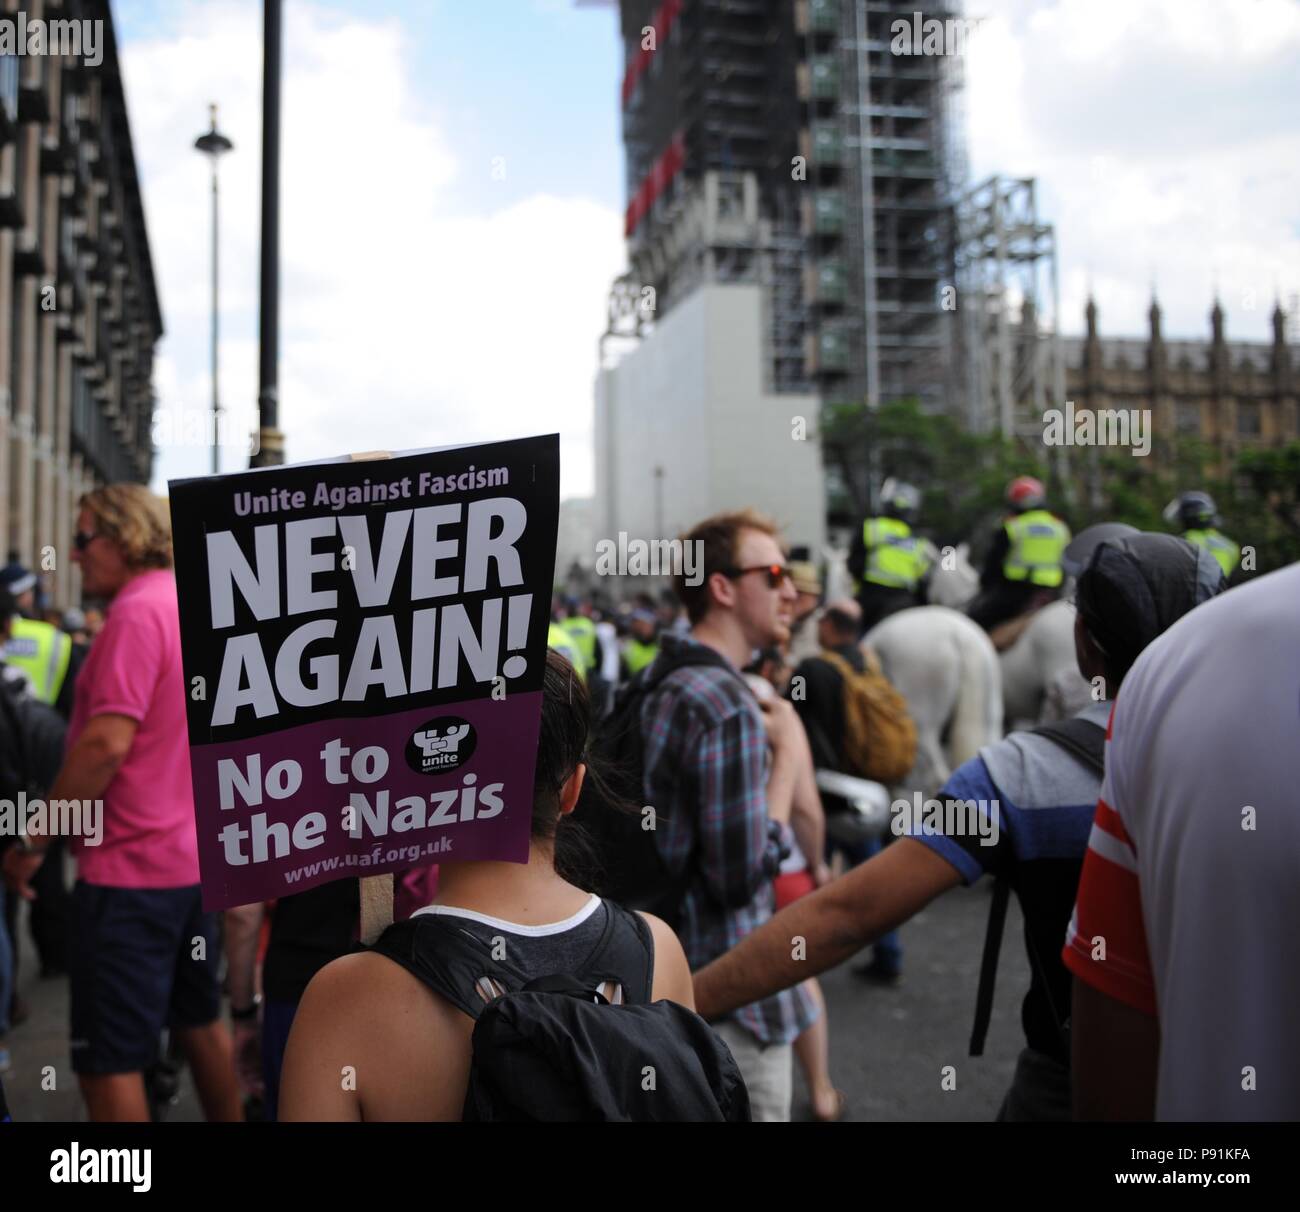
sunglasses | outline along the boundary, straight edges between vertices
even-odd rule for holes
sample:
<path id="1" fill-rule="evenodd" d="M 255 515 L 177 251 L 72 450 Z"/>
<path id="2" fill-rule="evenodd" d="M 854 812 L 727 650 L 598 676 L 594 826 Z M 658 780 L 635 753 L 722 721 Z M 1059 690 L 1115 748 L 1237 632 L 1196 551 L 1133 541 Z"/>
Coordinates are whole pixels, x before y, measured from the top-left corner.
<path id="1" fill-rule="evenodd" d="M 100 536 L 95 533 L 87 533 L 78 531 L 74 535 L 74 544 L 77 551 L 84 551 L 91 541 Z"/>
<path id="2" fill-rule="evenodd" d="M 730 579 L 737 579 L 745 575 L 756 572 L 762 572 L 766 574 L 769 588 L 776 589 L 791 577 L 787 566 L 780 564 L 771 564 L 737 568 L 722 569 L 722 574 Z"/>

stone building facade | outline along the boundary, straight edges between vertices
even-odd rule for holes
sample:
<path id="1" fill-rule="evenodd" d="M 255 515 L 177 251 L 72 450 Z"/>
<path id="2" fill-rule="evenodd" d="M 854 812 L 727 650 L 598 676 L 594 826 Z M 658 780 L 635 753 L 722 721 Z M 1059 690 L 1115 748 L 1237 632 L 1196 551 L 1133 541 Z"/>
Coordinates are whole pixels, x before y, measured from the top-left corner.
<path id="1" fill-rule="evenodd" d="M 1210 315 L 1210 340 L 1168 340 L 1163 336 L 1161 308 L 1154 300 L 1149 311 L 1149 332 L 1145 338 L 1104 338 L 1099 334 L 1097 306 L 1091 299 L 1086 307 L 1086 336 L 1062 339 L 1067 398 L 1078 409 L 1151 409 L 1154 460 L 1161 461 L 1179 436 L 1197 437 L 1221 454 L 1226 463 L 1251 446 L 1276 446 L 1300 439 L 1300 359 L 1287 341 L 1287 318 L 1279 305 L 1273 310 L 1271 342 L 1239 342 L 1226 339 L 1224 311 L 1216 300 Z"/>
<path id="2" fill-rule="evenodd" d="M 152 467 L 153 355 L 163 330 L 108 0 L 0 0 L 0 18 L 29 36 L 21 54 L 0 54 L 0 544 L 41 575 L 53 605 L 65 607 L 79 601 L 78 573 L 69 558 L 78 496 L 100 484 L 122 480 L 148 482 Z M 44 22 L 52 34 L 36 52 L 30 31 L 36 21 Z M 87 33 L 82 46 L 67 38 L 73 22 Z M 63 23 L 64 37 L 57 46 L 52 33 L 55 21 Z"/>

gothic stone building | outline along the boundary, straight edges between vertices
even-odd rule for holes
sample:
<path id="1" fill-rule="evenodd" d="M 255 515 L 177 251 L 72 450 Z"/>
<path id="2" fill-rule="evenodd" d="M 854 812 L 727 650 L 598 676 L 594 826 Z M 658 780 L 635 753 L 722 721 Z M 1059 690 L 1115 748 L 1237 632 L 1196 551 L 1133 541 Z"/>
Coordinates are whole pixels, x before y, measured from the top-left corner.
<path id="1" fill-rule="evenodd" d="M 1162 332 L 1160 307 L 1154 301 L 1149 312 L 1149 335 L 1143 339 L 1100 337 L 1096 304 L 1090 300 L 1086 309 L 1086 337 L 1062 339 L 1066 376 L 1066 397 L 1079 409 L 1150 409 L 1155 460 L 1168 455 L 1172 437 L 1197 437 L 1221 454 L 1226 464 L 1247 447 L 1280 445 L 1300 439 L 1300 382 L 1294 354 L 1286 340 L 1286 316 L 1278 305 L 1272 314 L 1272 343 L 1227 341 L 1224 313 L 1217 300 L 1210 314 L 1210 340 L 1166 340 Z"/>

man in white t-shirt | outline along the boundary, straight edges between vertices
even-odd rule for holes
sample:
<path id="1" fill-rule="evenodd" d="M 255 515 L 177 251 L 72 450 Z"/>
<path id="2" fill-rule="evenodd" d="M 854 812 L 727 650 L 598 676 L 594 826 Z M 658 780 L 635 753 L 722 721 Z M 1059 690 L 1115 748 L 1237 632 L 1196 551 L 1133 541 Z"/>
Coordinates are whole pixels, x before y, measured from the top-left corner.
<path id="1" fill-rule="evenodd" d="M 1074 974 L 1073 1075 L 1077 1119 L 1300 1120 L 1300 851 L 1300 563 L 1224 594 L 1192 612 L 1146 650 L 1125 680 L 1111 717 L 1103 787 L 1062 959 Z"/>

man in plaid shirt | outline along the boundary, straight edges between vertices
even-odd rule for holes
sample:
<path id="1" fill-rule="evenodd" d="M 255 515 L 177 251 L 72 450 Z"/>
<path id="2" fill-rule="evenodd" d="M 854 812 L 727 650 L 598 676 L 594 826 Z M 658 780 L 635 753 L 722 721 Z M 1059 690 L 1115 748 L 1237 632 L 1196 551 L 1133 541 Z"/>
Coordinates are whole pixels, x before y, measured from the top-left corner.
<path id="1" fill-rule="evenodd" d="M 703 575 L 694 586 L 679 574 L 674 585 L 692 623 L 689 637 L 663 636 L 660 661 L 678 663 L 687 653 L 699 661 L 670 672 L 647 698 L 642 710 L 646 802 L 660 809 L 655 843 L 674 878 L 689 873 L 677 929 L 692 970 L 718 957 L 771 917 L 774 911 L 773 879 L 789 847 L 785 841 L 800 761 L 807 743 L 792 705 L 778 698 L 760 705 L 740 674 L 755 650 L 788 640 L 796 594 L 774 524 L 750 510 L 711 518 L 695 527 L 685 541 L 697 544 L 694 568 Z M 818 1010 L 802 986 L 744 1007 L 714 1025 L 735 1057 L 748 1086 L 754 1120 L 789 1120 L 792 1088 L 792 1041 L 816 1019 Z"/>

